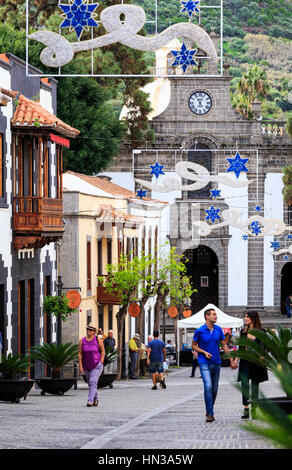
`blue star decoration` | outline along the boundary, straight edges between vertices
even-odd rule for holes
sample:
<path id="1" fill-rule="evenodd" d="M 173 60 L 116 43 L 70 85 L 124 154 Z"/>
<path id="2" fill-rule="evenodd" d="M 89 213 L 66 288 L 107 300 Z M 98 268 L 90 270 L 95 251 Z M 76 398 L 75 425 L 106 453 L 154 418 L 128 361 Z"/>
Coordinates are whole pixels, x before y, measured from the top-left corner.
<path id="1" fill-rule="evenodd" d="M 185 72 L 188 66 L 191 65 L 197 65 L 197 62 L 193 59 L 193 55 L 198 51 L 196 49 L 192 50 L 188 50 L 184 42 L 181 47 L 180 51 L 171 51 L 171 52 L 175 58 L 175 61 L 170 66 L 175 67 L 179 65 L 182 66 L 183 72 Z"/>
<path id="2" fill-rule="evenodd" d="M 198 6 L 200 2 L 198 1 L 189 0 L 187 1 L 183 1 L 181 0 L 182 7 L 181 12 L 183 13 L 187 13 L 189 17 L 190 18 L 191 18 L 193 14 L 198 13 L 200 10 Z"/>
<path id="3" fill-rule="evenodd" d="M 242 239 L 246 241 L 247 239 L 248 241 L 248 234 L 247 236 L 246 234 L 242 236 Z"/>
<path id="4" fill-rule="evenodd" d="M 289 240 L 291 240 L 292 238 L 292 234 L 288 234 L 286 239 Z"/>
<path id="5" fill-rule="evenodd" d="M 206 215 L 205 220 L 211 220 L 212 224 L 213 223 L 218 219 L 219 220 L 222 218 L 219 215 L 220 209 L 215 209 L 213 205 L 212 205 L 210 209 L 204 211 L 207 213 L 207 217 Z"/>
<path id="6" fill-rule="evenodd" d="M 286 256 L 288 255 L 284 256 L 284 260 L 288 260 L 288 256 Z"/>
<path id="7" fill-rule="evenodd" d="M 218 190 L 216 187 L 214 190 L 210 190 L 210 197 L 214 198 L 215 200 L 217 197 L 221 197 L 221 190 Z"/>
<path id="8" fill-rule="evenodd" d="M 270 242 L 271 244 L 270 248 L 273 248 L 274 250 L 274 251 L 278 248 L 280 248 L 280 243 L 278 241 L 274 240 L 273 242 Z"/>
<path id="9" fill-rule="evenodd" d="M 253 221 L 250 226 L 252 231 L 252 234 L 255 234 L 256 236 L 260 233 L 262 233 L 261 231 L 262 225 L 257 221 Z"/>
<path id="10" fill-rule="evenodd" d="M 241 172 L 246 172 L 250 171 L 246 167 L 245 165 L 246 163 L 249 159 L 248 158 L 244 159 L 241 158 L 239 153 L 237 152 L 235 157 L 233 159 L 231 158 L 227 158 L 228 162 L 230 163 L 230 167 L 225 171 L 228 172 L 234 172 L 237 178 L 239 177 Z"/>
<path id="11" fill-rule="evenodd" d="M 152 169 L 150 173 L 150 175 L 153 175 L 153 173 L 158 180 L 159 174 L 164 175 L 164 171 L 163 173 L 162 168 L 164 168 L 164 165 L 159 165 L 158 161 L 157 163 L 156 161 L 155 165 L 150 165 L 150 166 Z"/>
<path id="12" fill-rule="evenodd" d="M 139 197 L 141 199 L 146 196 L 146 190 L 144 190 L 141 188 L 138 192 L 137 190 L 136 197 Z"/>
<path id="13" fill-rule="evenodd" d="M 262 207 L 260 205 L 256 205 L 254 208 L 255 211 L 259 213 L 260 211 L 261 213 Z"/>
<path id="14" fill-rule="evenodd" d="M 98 7 L 99 3 L 89 4 L 80 0 L 74 0 L 74 2 L 70 1 L 70 4 L 59 4 L 59 7 L 64 11 L 61 15 L 64 19 L 63 23 L 59 26 L 62 28 L 69 27 L 70 29 L 70 33 L 74 29 L 78 39 L 79 40 L 84 29 L 88 31 L 88 27 L 98 27 L 98 25 L 93 18 L 98 15 L 93 12 Z"/>

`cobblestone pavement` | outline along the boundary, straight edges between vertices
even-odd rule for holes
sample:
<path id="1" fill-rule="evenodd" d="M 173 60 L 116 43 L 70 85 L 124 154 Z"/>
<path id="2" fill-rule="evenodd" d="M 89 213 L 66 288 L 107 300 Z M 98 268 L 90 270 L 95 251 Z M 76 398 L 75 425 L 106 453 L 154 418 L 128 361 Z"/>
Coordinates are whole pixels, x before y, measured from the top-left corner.
<path id="1" fill-rule="evenodd" d="M 87 396 L 87 385 L 80 380 L 77 390 L 72 389 L 63 396 L 40 395 L 40 390 L 34 390 L 18 404 L 0 402 L 0 420 L 1 424 L 0 443 L 1 449 L 180 449 L 269 449 L 274 448 L 268 441 L 264 441 L 245 431 L 240 428 L 242 409 L 240 392 L 231 384 L 236 381 L 237 372 L 225 367 L 221 369 L 219 391 L 215 407 L 216 420 L 212 423 L 206 423 L 202 380 L 197 369 L 195 378 L 190 378 L 190 368 L 185 367 L 168 373 L 166 390 L 151 391 L 151 381 L 147 379 L 132 381 L 115 382 L 113 389 L 99 389 L 99 407 L 86 408 Z M 274 378 L 270 377 L 270 381 L 261 385 L 261 390 L 268 396 L 278 396 L 282 394 Z"/>

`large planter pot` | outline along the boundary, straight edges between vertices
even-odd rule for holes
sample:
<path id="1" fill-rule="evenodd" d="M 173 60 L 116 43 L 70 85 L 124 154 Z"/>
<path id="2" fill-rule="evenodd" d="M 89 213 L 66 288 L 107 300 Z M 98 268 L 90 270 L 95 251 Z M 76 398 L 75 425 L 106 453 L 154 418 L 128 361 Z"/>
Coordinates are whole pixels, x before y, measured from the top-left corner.
<path id="1" fill-rule="evenodd" d="M 36 382 L 42 391 L 41 394 L 44 395 L 47 393 L 55 395 L 62 395 L 70 389 L 71 389 L 75 382 L 74 378 L 70 379 L 54 378 L 46 378 L 44 379 L 36 379 Z"/>
<path id="2" fill-rule="evenodd" d="M 12 403 L 19 403 L 20 399 L 26 396 L 30 391 L 34 384 L 34 380 L 8 380 L 0 379 L 0 401 L 9 401 Z"/>
<path id="3" fill-rule="evenodd" d="M 97 388 L 103 388 L 109 386 L 112 388 L 112 382 L 116 379 L 117 375 L 118 374 L 101 374 L 98 381 L 98 384 Z"/>
<path id="4" fill-rule="evenodd" d="M 270 401 L 274 404 L 278 406 L 287 414 L 292 414 L 292 400 L 289 398 L 285 396 L 286 397 L 275 397 L 266 399 L 262 399 L 258 400 L 260 404 L 262 402 Z M 249 401 L 249 403 L 252 403 L 252 401 Z"/>

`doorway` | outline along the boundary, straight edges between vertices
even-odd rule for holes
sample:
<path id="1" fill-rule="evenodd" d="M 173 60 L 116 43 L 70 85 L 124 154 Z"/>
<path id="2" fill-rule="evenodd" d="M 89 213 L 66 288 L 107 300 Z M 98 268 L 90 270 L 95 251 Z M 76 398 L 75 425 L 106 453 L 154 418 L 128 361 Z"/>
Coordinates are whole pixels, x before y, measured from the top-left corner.
<path id="1" fill-rule="evenodd" d="M 291 293 L 292 295 L 292 282 L 291 284 L 292 276 L 292 262 L 287 262 L 283 267 L 281 273 L 281 313 L 286 316 L 286 299 Z"/>
<path id="2" fill-rule="evenodd" d="M 192 302 L 191 305 L 192 315 L 196 313 L 203 308 L 209 303 L 211 303 L 217 306 L 218 304 L 218 260 L 217 256 L 213 250 L 206 246 L 201 245 L 195 249 L 187 250 L 184 254 L 188 260 L 186 263 L 187 271 L 187 275 L 191 277 L 192 288 L 197 289 L 197 292 L 193 293 L 191 298 Z"/>

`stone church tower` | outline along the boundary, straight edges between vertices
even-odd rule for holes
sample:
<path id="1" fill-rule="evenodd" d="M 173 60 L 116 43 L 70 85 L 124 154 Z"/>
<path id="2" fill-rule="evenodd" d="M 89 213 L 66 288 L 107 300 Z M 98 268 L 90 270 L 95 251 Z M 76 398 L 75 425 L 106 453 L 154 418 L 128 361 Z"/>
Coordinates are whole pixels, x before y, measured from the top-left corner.
<path id="1" fill-rule="evenodd" d="M 229 225 L 212 231 L 210 235 L 196 239 L 192 225 L 195 219 L 205 220 L 206 210 L 212 205 L 221 210 L 235 208 L 241 210 L 241 221 L 256 214 L 255 205 L 261 206 L 259 215 L 266 218 L 273 217 L 283 220 L 287 224 L 292 225 L 292 218 L 282 196 L 282 168 L 292 163 L 292 142 L 285 130 L 285 122 L 263 121 L 259 109 L 255 109 L 254 118 L 249 121 L 235 112 L 231 104 L 229 67 L 225 64 L 223 76 L 178 75 L 166 78 L 159 78 L 147 86 L 153 110 L 148 120 L 155 133 L 155 141 L 132 151 L 126 147 L 116 159 L 114 165 L 105 172 L 121 182 L 122 171 L 124 181 L 131 181 L 134 189 L 141 188 L 133 179 L 151 180 L 150 167 L 157 161 L 164 166 L 163 170 L 168 176 L 174 173 L 176 163 L 183 160 L 197 163 L 207 168 L 211 175 L 226 174 L 227 158 L 234 158 L 237 150 L 243 158 L 248 158 L 249 173 L 239 175 L 238 182 L 248 178 L 249 185 L 239 188 L 220 186 L 221 194 L 217 200 L 210 199 L 210 189 L 216 188 L 216 183 L 210 183 L 198 191 L 176 191 L 169 193 L 148 192 L 152 197 L 171 202 L 168 233 L 171 244 L 177 247 L 178 253 L 185 253 L 188 259 L 188 271 L 198 292 L 192 296 L 193 314 L 210 302 L 232 315 L 242 315 L 245 309 L 258 309 L 266 324 L 274 324 L 285 319 L 285 309 L 284 304 L 286 296 L 291 293 L 292 259 L 283 256 L 273 257 L 270 246 L 273 236 L 249 236 L 247 241 L 243 239 L 244 232 Z M 281 248 L 285 247 L 287 232 L 277 238 L 281 243 Z M 165 66 L 168 67 L 167 58 L 172 45 L 164 52 Z M 195 215 L 193 205 L 200 203 Z"/>

